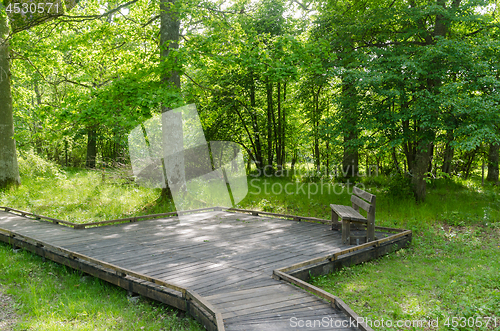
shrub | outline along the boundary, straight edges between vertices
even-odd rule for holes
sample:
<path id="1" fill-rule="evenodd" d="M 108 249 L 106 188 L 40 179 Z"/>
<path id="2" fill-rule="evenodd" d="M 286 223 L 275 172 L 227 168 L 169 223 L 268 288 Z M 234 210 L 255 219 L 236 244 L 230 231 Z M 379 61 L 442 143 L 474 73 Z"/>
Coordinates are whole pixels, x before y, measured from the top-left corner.
<path id="1" fill-rule="evenodd" d="M 32 151 L 28 151 L 18 155 L 18 162 L 20 175 L 23 177 L 36 177 L 65 178 L 65 174 L 58 165 L 52 162 L 45 160 L 41 157 L 36 154 Z"/>
<path id="2" fill-rule="evenodd" d="M 411 181 L 411 177 L 408 175 L 396 174 L 391 177 L 387 185 L 388 195 L 397 198 L 401 198 L 403 199 L 413 197 L 413 191 Z"/>

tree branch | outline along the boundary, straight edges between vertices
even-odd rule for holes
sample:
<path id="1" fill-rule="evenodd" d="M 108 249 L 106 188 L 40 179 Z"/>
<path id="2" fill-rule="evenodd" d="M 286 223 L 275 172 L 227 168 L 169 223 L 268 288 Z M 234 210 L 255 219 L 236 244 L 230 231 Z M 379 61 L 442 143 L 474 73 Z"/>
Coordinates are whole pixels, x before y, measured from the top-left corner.
<path id="1" fill-rule="evenodd" d="M 160 15 L 156 15 L 147 22 L 143 24 L 142 25 L 143 28 L 154 22 L 156 20 L 160 18 Z"/>
<path id="2" fill-rule="evenodd" d="M 16 58 L 24 60 L 29 63 L 42 78 L 45 81 L 47 81 L 44 75 L 39 70 L 31 61 L 30 59 L 18 53 L 11 49 L 10 52 L 16 55 L 15 59 Z"/>
<path id="3" fill-rule="evenodd" d="M 126 7 L 137 2 L 139 0 L 132 0 L 128 2 L 108 11 L 102 14 L 98 15 L 81 15 L 77 16 L 67 15 L 60 15 L 60 17 L 68 18 L 71 20 L 62 20 L 65 21 L 70 21 L 81 20 L 81 21 L 97 19 L 107 16 L 121 10 L 121 9 Z"/>

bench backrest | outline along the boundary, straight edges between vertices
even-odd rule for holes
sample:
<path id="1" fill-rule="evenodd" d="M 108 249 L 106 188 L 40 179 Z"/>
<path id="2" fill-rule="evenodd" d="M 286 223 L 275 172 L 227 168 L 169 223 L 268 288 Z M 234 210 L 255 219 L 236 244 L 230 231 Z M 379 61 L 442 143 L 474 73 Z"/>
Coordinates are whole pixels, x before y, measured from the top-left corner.
<path id="1" fill-rule="evenodd" d="M 353 194 L 351 197 L 352 208 L 359 212 L 359 208 L 361 208 L 367 212 L 367 217 L 368 221 L 375 221 L 375 208 L 376 196 L 360 189 L 357 187 L 353 187 Z"/>

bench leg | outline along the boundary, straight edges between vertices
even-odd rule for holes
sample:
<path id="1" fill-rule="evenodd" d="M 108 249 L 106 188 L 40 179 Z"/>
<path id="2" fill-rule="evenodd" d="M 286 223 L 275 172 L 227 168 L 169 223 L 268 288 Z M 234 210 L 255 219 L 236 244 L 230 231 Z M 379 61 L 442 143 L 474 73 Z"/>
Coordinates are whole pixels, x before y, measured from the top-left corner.
<path id="1" fill-rule="evenodd" d="M 350 221 L 344 220 L 342 220 L 342 243 L 345 244 L 350 244 Z"/>
<path id="2" fill-rule="evenodd" d="M 338 216 L 332 209 L 332 219 L 331 230 L 334 230 L 334 224 L 337 225 L 338 221 Z"/>
<path id="3" fill-rule="evenodd" d="M 368 220 L 367 225 L 367 242 L 374 241 L 375 236 L 375 232 L 374 221 L 372 220 Z"/>

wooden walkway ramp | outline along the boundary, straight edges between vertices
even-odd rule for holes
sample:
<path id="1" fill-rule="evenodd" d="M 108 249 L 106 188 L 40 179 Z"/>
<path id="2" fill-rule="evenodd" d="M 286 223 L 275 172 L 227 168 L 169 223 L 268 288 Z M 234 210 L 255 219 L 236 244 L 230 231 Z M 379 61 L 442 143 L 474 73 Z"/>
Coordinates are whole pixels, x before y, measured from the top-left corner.
<path id="1" fill-rule="evenodd" d="M 135 292 L 139 292 L 133 284 L 148 286 L 149 290 L 140 294 L 164 301 L 155 291 L 169 292 L 172 298 L 168 304 L 184 309 L 186 295 L 183 291 L 187 288 L 198 309 L 199 320 L 209 329 L 242 331 L 289 330 L 369 330 L 364 325 L 353 327 L 349 308 L 333 304 L 296 286 L 277 278 L 273 271 L 293 265 L 300 266 L 305 261 L 321 259 L 327 254 L 335 254 L 353 247 L 342 245 L 340 232 L 331 230 L 329 225 L 305 222 L 288 221 L 280 219 L 223 211 L 200 212 L 180 219 L 176 217 L 81 229 L 75 229 L 0 211 L 0 239 L 16 246 L 32 246 L 31 250 L 59 262 L 57 258 L 50 257 L 58 254 L 70 261 L 64 263 L 74 267 L 77 259 L 80 269 L 89 273 L 92 266 L 99 269 L 101 274 L 106 270 L 108 276 L 101 276 L 96 270 L 95 275 Z M 168 289 L 157 280 L 174 285 Z M 388 233 L 378 232 L 379 237 L 388 237 Z M 219 315 L 210 315 L 210 310 L 217 311 Z"/>

